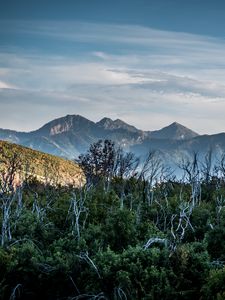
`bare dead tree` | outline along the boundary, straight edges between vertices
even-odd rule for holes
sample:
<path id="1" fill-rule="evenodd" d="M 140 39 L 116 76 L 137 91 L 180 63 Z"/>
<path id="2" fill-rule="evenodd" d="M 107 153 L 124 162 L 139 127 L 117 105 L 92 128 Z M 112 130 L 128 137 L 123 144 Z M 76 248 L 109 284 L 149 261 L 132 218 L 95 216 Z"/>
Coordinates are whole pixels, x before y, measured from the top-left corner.
<path id="1" fill-rule="evenodd" d="M 205 155 L 203 160 L 201 164 L 201 170 L 203 182 L 208 185 L 210 182 L 212 178 L 213 174 L 214 167 L 213 164 L 213 153 L 211 148 Z"/>
<path id="2" fill-rule="evenodd" d="M 154 185 L 153 189 L 154 193 L 154 198 L 152 199 L 152 203 L 154 200 L 154 204 L 157 204 L 159 208 L 157 211 L 157 217 L 155 222 L 156 226 L 160 227 L 165 232 L 167 229 L 170 221 L 169 204 L 169 200 L 168 196 L 171 189 L 173 189 L 173 180 L 175 180 L 173 175 L 173 171 L 169 166 L 168 168 L 163 166 L 162 164 L 161 173 L 159 176 L 158 181 Z"/>
<path id="3" fill-rule="evenodd" d="M 224 151 L 218 159 L 217 157 L 216 167 L 215 165 L 215 170 L 217 175 L 217 179 L 219 179 L 220 187 L 224 186 L 225 184 L 225 153 Z"/>
<path id="4" fill-rule="evenodd" d="M 189 228 L 194 232 L 194 229 L 190 221 L 190 219 L 193 209 L 192 203 L 183 201 L 181 196 L 180 194 L 181 202 L 179 206 L 179 213 L 177 214 L 173 214 L 171 217 L 171 234 L 173 238 L 175 243 L 177 242 L 181 242 L 183 239 L 185 235 L 186 230 Z M 176 221 L 176 225 L 175 223 Z"/>
<path id="5" fill-rule="evenodd" d="M 141 170 L 139 174 L 139 179 L 144 182 L 144 192 L 147 199 L 147 202 L 149 206 L 153 203 L 154 197 L 154 186 L 156 185 L 160 178 L 163 172 L 163 165 L 162 161 L 157 152 L 153 151 L 150 151 L 146 158 L 144 162 Z"/>
<path id="6" fill-rule="evenodd" d="M 21 297 L 22 291 L 22 284 L 17 284 L 13 289 L 11 294 L 9 300 L 16 300 L 16 299 Z"/>
<path id="7" fill-rule="evenodd" d="M 46 215 L 47 210 L 47 206 L 41 206 L 39 199 L 39 196 L 37 192 L 35 191 L 33 191 L 34 197 L 34 199 L 32 207 L 32 213 L 35 214 L 38 222 L 43 223 L 44 219 Z"/>
<path id="8" fill-rule="evenodd" d="M 158 213 L 157 212 L 157 217 L 156 226 L 159 226 L 160 220 L 162 217 L 163 219 L 163 231 L 166 231 L 167 227 L 168 219 L 168 206 L 165 206 L 163 202 L 162 204 L 159 198 L 158 200 L 156 196 L 154 199 L 154 203 L 156 203 L 159 207 L 160 209 Z"/>
<path id="9" fill-rule="evenodd" d="M 103 292 L 101 292 L 95 295 L 96 294 L 82 294 L 75 297 L 71 298 L 71 300 L 78 300 L 82 299 L 95 300 L 108 300 L 107 296 L 106 298 Z"/>
<path id="10" fill-rule="evenodd" d="M 216 197 L 216 215 L 217 223 L 220 224 L 221 217 L 221 213 L 224 208 L 225 210 L 225 199 L 224 195 L 220 194 L 219 193 Z"/>
<path id="11" fill-rule="evenodd" d="M 165 246 L 166 247 L 168 247 L 169 243 L 170 242 L 166 239 L 156 237 L 154 238 L 150 238 L 144 246 L 144 250 L 148 249 L 149 248 L 154 244 L 161 244 Z"/>
<path id="12" fill-rule="evenodd" d="M 221 214 L 222 210 L 225 209 L 225 198 L 224 194 L 225 178 L 225 152 L 221 154 L 220 158 L 217 158 L 216 164 L 214 168 L 215 172 L 214 180 L 215 190 L 215 198 L 216 220 L 217 224 L 220 224 Z M 212 229 L 214 228 L 214 225 L 213 224 L 209 224 Z"/>
<path id="13" fill-rule="evenodd" d="M 122 288 L 121 287 L 117 287 L 115 288 L 114 289 L 114 299 L 121 300 L 127 300 L 128 298 L 126 294 Z"/>
<path id="14" fill-rule="evenodd" d="M 127 179 L 136 176 L 138 167 L 140 162 L 139 158 L 135 156 L 135 154 L 131 152 L 124 152 L 120 147 L 116 152 L 113 175 L 114 177 L 118 177 L 121 179 Z"/>
<path id="15" fill-rule="evenodd" d="M 120 148 L 116 150 L 116 154 L 114 163 L 113 178 L 117 178 L 119 180 L 120 200 L 120 208 L 123 209 L 124 205 L 124 201 L 125 197 L 129 198 L 128 194 L 126 197 L 125 193 L 125 189 L 127 181 L 128 180 L 137 176 L 138 172 L 138 168 L 140 161 L 132 152 L 125 152 Z M 130 199 L 130 205 L 132 208 L 132 196 Z"/>
<path id="16" fill-rule="evenodd" d="M 184 182 L 186 182 L 190 184 L 191 188 L 191 195 L 190 199 L 193 207 L 201 201 L 201 185 L 200 172 L 197 153 L 194 152 L 192 157 L 191 159 L 187 158 L 188 157 L 182 159 L 181 163 L 179 165 L 180 169 L 182 169 L 184 174 L 183 173 L 183 178 Z"/>
<path id="17" fill-rule="evenodd" d="M 88 210 L 86 206 L 85 205 L 87 194 L 87 190 L 84 189 L 84 191 L 80 190 L 79 195 L 74 191 L 73 190 L 72 195 L 70 205 L 68 212 L 68 217 L 69 215 L 72 219 L 72 233 L 77 236 L 78 240 L 79 240 L 81 235 L 80 230 L 80 228 L 84 228 L 85 224 L 88 214 Z M 81 225 L 81 216 L 84 215 L 83 221 Z"/>
<path id="18" fill-rule="evenodd" d="M 12 208 L 13 204 L 17 199 L 16 208 L 17 216 L 22 206 L 22 189 L 20 185 L 19 187 L 20 181 L 20 174 L 22 167 L 20 159 L 18 154 L 14 152 L 8 150 L 7 148 L 1 147 L 0 150 L 0 206 L 2 214 L 1 235 L 1 245 L 3 246 L 12 240 L 11 225 L 12 220 L 13 216 Z"/>
<path id="19" fill-rule="evenodd" d="M 88 253 L 89 252 L 83 252 L 79 255 L 77 255 L 79 258 L 87 262 L 95 271 L 99 278 L 101 278 L 101 276 L 97 266 L 96 265 L 90 257 Z"/>
<path id="20" fill-rule="evenodd" d="M 32 170 L 27 162 L 26 169 L 25 178 L 24 183 L 26 187 L 26 188 L 31 194 L 33 198 L 32 207 L 31 213 L 35 215 L 37 222 L 43 223 L 47 213 L 47 209 L 49 208 L 48 193 L 46 190 L 45 185 L 41 185 L 43 186 L 41 187 L 45 189 L 45 194 L 44 192 L 47 201 L 46 201 L 45 205 L 42 205 L 41 202 L 38 191 L 36 187 L 36 184 L 40 184 L 40 183 L 34 175 L 33 177 L 34 171 L 33 167 Z M 35 184 L 34 186 L 32 185 Z"/>

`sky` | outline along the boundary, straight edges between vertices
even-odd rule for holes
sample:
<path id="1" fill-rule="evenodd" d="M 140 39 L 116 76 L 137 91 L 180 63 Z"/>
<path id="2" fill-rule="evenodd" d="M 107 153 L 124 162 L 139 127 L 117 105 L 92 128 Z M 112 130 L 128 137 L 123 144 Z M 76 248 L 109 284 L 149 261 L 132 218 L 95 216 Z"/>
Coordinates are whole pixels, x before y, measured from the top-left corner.
<path id="1" fill-rule="evenodd" d="M 156 130 L 176 121 L 202 134 L 211 134 L 225 131 L 225 0 L 219 0 L 69 0 L 65 1 L 57 0 L 52 1 L 48 0 L 0 0 L 0 127 L 24 131 L 34 130 L 51 120 L 69 114 L 78 114 L 96 122 L 104 117 L 119 118 L 143 130 Z"/>

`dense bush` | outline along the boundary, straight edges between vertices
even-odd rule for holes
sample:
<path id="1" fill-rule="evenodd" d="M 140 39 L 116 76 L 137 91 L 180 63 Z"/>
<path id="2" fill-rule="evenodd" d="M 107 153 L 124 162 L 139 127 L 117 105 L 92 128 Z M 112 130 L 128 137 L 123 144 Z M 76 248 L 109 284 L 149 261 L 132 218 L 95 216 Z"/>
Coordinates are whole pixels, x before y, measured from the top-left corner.
<path id="1" fill-rule="evenodd" d="M 101 172 L 95 176 L 94 184 L 85 186 L 79 189 L 71 187 L 50 186 L 31 181 L 22 187 L 0 192 L 1 209 L 0 220 L 1 233 L 0 262 L 0 299 L 103 299 L 124 300 L 128 299 L 177 300 L 181 299 L 218 300 L 225 299 L 225 230 L 224 181 L 215 177 L 207 184 L 201 183 L 201 197 L 196 192 L 192 182 L 167 179 L 153 185 L 142 176 L 122 176 L 112 175 L 104 165 L 104 172 L 108 172 L 105 180 Z"/>

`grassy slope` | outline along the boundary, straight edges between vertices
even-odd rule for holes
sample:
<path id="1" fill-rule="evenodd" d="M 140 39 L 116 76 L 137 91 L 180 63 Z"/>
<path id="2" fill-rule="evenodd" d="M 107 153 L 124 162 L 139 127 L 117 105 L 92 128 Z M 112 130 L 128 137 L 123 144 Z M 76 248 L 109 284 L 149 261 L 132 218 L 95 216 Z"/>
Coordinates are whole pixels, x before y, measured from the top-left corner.
<path id="1" fill-rule="evenodd" d="M 16 153 L 19 157 L 22 164 L 23 172 L 25 175 L 25 170 L 29 174 L 35 177 L 41 181 L 46 181 L 52 184 L 58 183 L 64 185 L 72 184 L 79 185 L 84 183 L 85 179 L 82 171 L 79 166 L 75 163 L 71 161 L 48 154 L 47 154 L 18 145 L 3 141 L 0 141 L 0 158 L 6 154 L 11 154 Z"/>

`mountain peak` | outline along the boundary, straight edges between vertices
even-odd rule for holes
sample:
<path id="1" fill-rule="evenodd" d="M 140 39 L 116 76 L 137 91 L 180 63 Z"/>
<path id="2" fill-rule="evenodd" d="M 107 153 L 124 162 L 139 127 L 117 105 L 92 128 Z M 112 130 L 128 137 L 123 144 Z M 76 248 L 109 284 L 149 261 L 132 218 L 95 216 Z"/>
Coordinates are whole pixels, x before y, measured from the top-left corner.
<path id="1" fill-rule="evenodd" d="M 188 129 L 188 128 L 181 124 L 175 121 L 176 122 L 174 122 L 169 125 L 163 128 L 170 127 L 177 127 L 175 128 L 179 127 L 186 128 Z"/>
<path id="2" fill-rule="evenodd" d="M 178 140 L 186 140 L 198 136 L 198 133 L 197 133 L 193 131 L 181 124 L 177 122 L 174 122 L 169 125 L 159 130 L 151 132 L 150 135 L 153 138 L 167 139 Z"/>
<path id="3" fill-rule="evenodd" d="M 183 126 L 183 125 L 175 121 L 175 122 L 172 123 L 168 126 Z"/>
<path id="4" fill-rule="evenodd" d="M 103 129 L 108 129 L 113 125 L 114 121 L 112 119 L 106 117 L 102 118 L 99 122 L 95 123 L 99 126 L 105 128 Z"/>
<path id="5" fill-rule="evenodd" d="M 88 127 L 91 124 L 95 124 L 95 123 L 91 121 L 80 115 L 77 115 L 73 114 L 75 115 L 66 115 L 66 116 L 55 119 L 49 122 L 36 131 L 32 132 L 34 134 L 40 134 L 40 132 L 42 136 L 52 136 L 66 132 L 77 130 Z"/>
<path id="6" fill-rule="evenodd" d="M 125 125 L 128 126 L 126 125 L 130 126 L 132 126 L 128 124 L 120 119 L 116 119 L 115 121 L 114 119 L 114 124 L 118 125 L 119 126 L 123 126 Z"/>
<path id="7" fill-rule="evenodd" d="M 103 128 L 107 130 L 111 130 L 122 129 L 127 130 L 131 132 L 137 132 L 141 131 L 139 130 L 135 127 L 131 125 L 130 125 L 123 121 L 119 119 L 113 120 L 109 118 L 106 117 L 100 120 L 100 121 L 96 123 L 98 126 Z"/>

